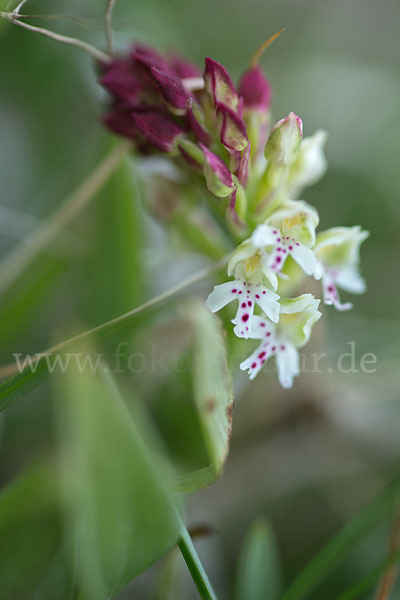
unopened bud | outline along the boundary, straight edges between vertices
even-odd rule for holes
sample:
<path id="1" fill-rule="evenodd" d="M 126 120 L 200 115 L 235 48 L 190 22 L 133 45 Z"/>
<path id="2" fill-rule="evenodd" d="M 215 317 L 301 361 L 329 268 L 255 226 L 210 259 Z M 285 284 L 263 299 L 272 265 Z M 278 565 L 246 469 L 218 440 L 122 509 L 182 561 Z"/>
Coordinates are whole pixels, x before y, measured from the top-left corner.
<path id="1" fill-rule="evenodd" d="M 303 132 L 302 120 L 292 111 L 287 117 L 277 122 L 273 128 L 267 141 L 265 149 L 265 155 L 268 160 L 274 163 L 287 166 L 293 163 L 299 150 Z"/>

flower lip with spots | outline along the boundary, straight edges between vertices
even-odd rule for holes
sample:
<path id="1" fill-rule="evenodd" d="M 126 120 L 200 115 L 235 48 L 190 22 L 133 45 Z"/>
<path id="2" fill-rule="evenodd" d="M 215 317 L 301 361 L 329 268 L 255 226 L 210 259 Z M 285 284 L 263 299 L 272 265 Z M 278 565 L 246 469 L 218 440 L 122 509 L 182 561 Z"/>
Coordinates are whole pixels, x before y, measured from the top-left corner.
<path id="1" fill-rule="evenodd" d="M 253 380 L 270 357 L 275 356 L 278 370 L 278 377 L 282 387 L 287 388 L 292 387 L 294 377 L 298 375 L 300 371 L 299 364 L 299 356 L 296 348 L 292 342 L 284 335 L 279 334 L 276 326 L 269 321 L 256 315 L 253 319 L 251 337 L 254 339 L 260 339 L 260 343 L 256 350 L 245 360 L 240 365 L 240 370 L 247 370 L 250 380 Z M 235 333 L 238 335 L 237 329 L 241 326 L 235 326 Z"/>
<path id="2" fill-rule="evenodd" d="M 240 365 L 241 370 L 247 370 L 250 379 L 254 379 L 265 363 L 271 356 L 275 355 L 277 364 L 279 381 L 284 388 L 292 387 L 294 377 L 299 374 L 299 357 L 297 349 L 303 347 L 309 340 L 313 325 L 322 316 L 318 309 L 320 301 L 309 294 L 305 294 L 293 299 L 281 300 L 281 314 L 279 323 L 275 325 L 267 319 L 257 315 L 253 317 L 250 331 L 248 337 L 252 339 L 259 339 L 260 343 L 256 350 L 244 361 Z M 240 337 L 243 329 L 241 325 L 237 324 L 234 329 L 234 333 Z"/>
<path id="3" fill-rule="evenodd" d="M 258 283 L 253 284 L 242 280 L 235 280 L 215 286 L 213 291 L 209 296 L 206 302 L 206 306 L 213 312 L 216 312 L 228 304 L 234 301 L 238 301 L 238 306 L 236 314 L 232 322 L 236 325 L 240 325 L 241 329 L 237 333 L 238 337 L 249 338 L 252 326 L 252 322 L 255 317 L 254 312 L 256 305 L 274 322 L 278 322 L 279 316 L 280 306 L 278 301 L 279 297 L 275 292 Z"/>

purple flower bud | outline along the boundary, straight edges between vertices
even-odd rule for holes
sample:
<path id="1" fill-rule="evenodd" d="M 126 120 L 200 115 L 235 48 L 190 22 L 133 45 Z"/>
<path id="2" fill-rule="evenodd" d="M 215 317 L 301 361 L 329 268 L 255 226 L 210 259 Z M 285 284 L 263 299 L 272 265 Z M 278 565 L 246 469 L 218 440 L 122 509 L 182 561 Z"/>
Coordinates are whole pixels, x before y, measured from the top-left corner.
<path id="1" fill-rule="evenodd" d="M 241 151 L 245 149 L 249 143 L 245 124 L 242 118 L 227 106 L 220 103 L 217 107 L 217 115 L 220 132 L 220 138 L 223 145 L 229 149 L 239 151 Z"/>
<path id="2" fill-rule="evenodd" d="M 189 94 L 185 89 L 180 79 L 176 76 L 165 72 L 155 67 L 151 67 L 150 72 L 158 86 L 165 101 L 171 108 L 174 113 L 180 115 L 184 115 L 187 110 L 189 99 Z"/>
<path id="3" fill-rule="evenodd" d="M 183 131 L 169 116 L 156 110 L 150 110 L 146 112 L 135 112 L 131 113 L 134 122 L 138 130 L 140 131 L 147 141 L 163 152 L 169 153 L 176 150 L 180 139 L 182 137 Z"/>
<path id="4" fill-rule="evenodd" d="M 234 111 L 237 109 L 239 102 L 238 94 L 233 84 L 232 80 L 227 71 L 222 65 L 210 58 L 205 58 L 205 70 L 204 74 L 205 86 L 206 91 L 210 94 L 216 107 L 221 103 L 229 107 Z"/>
<path id="5" fill-rule="evenodd" d="M 271 88 L 260 67 L 256 66 L 246 71 L 242 76 L 239 85 L 239 94 L 243 99 L 243 106 L 244 110 L 256 110 L 260 112 L 267 111 L 270 105 L 271 97 Z"/>
<path id="6" fill-rule="evenodd" d="M 131 56 L 136 64 L 149 68 L 153 66 L 163 70 L 168 70 L 168 66 L 166 62 L 161 55 L 157 52 L 151 47 L 144 44 L 140 44 L 136 43 L 131 52 Z"/>
<path id="7" fill-rule="evenodd" d="M 100 84 L 104 86 L 109 91 L 119 100 L 123 102 L 127 107 L 132 106 L 137 102 L 142 86 L 134 71 L 131 61 L 116 59 L 109 65 L 107 65 L 106 70 L 99 80 Z"/>
<path id="8" fill-rule="evenodd" d="M 139 132 L 132 117 L 130 113 L 115 106 L 111 111 L 103 116 L 101 120 L 106 127 L 116 134 L 124 136 L 130 138 L 138 138 Z"/>
<path id="9" fill-rule="evenodd" d="M 225 163 L 219 156 L 210 151 L 207 147 L 200 143 L 199 145 L 203 152 L 205 157 L 204 172 L 208 189 L 215 195 L 219 197 L 225 197 L 231 194 L 234 187 L 234 183 L 232 175 Z"/>
<path id="10" fill-rule="evenodd" d="M 174 74 L 175 74 L 181 79 L 201 77 L 201 73 L 199 69 L 195 65 L 184 59 L 178 55 L 173 55 L 169 60 L 169 65 Z"/>

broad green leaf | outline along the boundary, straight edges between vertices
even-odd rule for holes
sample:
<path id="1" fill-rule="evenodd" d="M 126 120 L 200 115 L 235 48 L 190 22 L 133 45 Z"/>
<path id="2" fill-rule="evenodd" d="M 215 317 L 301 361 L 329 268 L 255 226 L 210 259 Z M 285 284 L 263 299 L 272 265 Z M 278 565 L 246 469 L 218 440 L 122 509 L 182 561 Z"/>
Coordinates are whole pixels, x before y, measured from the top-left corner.
<path id="1" fill-rule="evenodd" d="M 104 367 L 99 373 L 81 372 L 72 363 L 67 373 L 58 377 L 59 400 L 58 411 L 63 462 L 62 474 L 66 516 L 70 538 L 70 551 L 77 569 L 77 575 L 82 596 L 87 600 L 102 600 L 117 592 L 169 550 L 177 541 L 180 527 L 176 510 L 164 487 L 136 425 Z"/>
<path id="2" fill-rule="evenodd" d="M 193 330 L 193 394 L 209 459 L 209 464 L 197 474 L 191 474 L 187 478 L 197 482 L 196 487 L 209 484 L 220 475 L 228 454 L 232 425 L 233 397 L 232 382 L 227 360 L 226 349 L 222 330 L 218 319 L 206 308 L 202 302 L 196 301 L 191 304 L 187 311 L 187 318 Z"/>
<path id="3" fill-rule="evenodd" d="M 138 192 L 133 169 L 132 159 L 126 157 L 98 195 L 91 208 L 90 223 L 91 230 L 90 239 L 90 250 L 81 269 L 82 282 L 80 288 L 84 292 L 85 300 L 84 315 L 85 323 L 89 326 L 94 326 L 129 310 L 143 302 L 146 296 L 141 266 L 142 260 L 141 251 L 143 243 L 143 229 L 138 198 Z"/>
<path id="4" fill-rule="evenodd" d="M 21 476 L 1 491 L 0 498 L 0 597 L 4 600 L 27 600 L 31 598 L 33 592 L 45 576 L 53 562 L 54 556 L 59 550 L 62 532 L 59 515 L 59 501 L 55 484 L 54 469 L 49 466 L 44 466 L 32 469 Z"/>
<path id="5" fill-rule="evenodd" d="M 279 556 L 274 535 L 270 525 L 265 519 L 260 519 L 255 521 L 248 531 L 240 553 L 235 591 L 235 600 L 279 600 L 282 587 L 282 577 Z"/>
<path id="6" fill-rule="evenodd" d="M 3 360 L 11 360 L 13 356 L 5 355 L 5 350 L 10 347 L 26 346 L 28 333 L 34 333 L 34 327 L 38 321 L 38 318 L 54 299 L 54 294 L 61 277 L 65 272 L 65 267 L 60 260 L 53 256 L 41 255 L 18 280 L 13 286 L 4 293 L 0 294 L 1 339 Z"/>
<path id="7" fill-rule="evenodd" d="M 281 600 L 300 600 L 308 598 L 310 594 L 326 576 L 334 570 L 363 536 L 390 515 L 399 503 L 400 485 L 400 479 L 396 479 L 360 513 L 342 529 L 300 573 L 291 584 L 284 594 Z"/>

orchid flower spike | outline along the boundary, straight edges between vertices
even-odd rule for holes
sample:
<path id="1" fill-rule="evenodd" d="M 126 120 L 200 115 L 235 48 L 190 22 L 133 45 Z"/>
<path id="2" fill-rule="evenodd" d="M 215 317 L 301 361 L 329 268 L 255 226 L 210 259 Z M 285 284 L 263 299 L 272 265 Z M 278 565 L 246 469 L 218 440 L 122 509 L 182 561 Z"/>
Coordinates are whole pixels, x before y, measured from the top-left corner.
<path id="1" fill-rule="evenodd" d="M 293 299 L 281 298 L 302 284 L 303 274 L 322 280 L 324 302 L 342 310 L 351 308 L 351 303 L 340 302 L 338 288 L 361 294 L 366 286 L 359 272 L 359 249 L 369 233 L 358 227 L 337 227 L 315 235 L 320 218 L 314 208 L 299 198 L 305 188 L 322 178 L 327 167 L 324 151 L 327 134 L 321 130 L 309 137 L 303 137 L 303 121 L 294 111 L 271 126 L 271 86 L 258 63 L 261 53 L 281 34 L 281 30 L 260 47 L 236 87 L 226 68 L 212 58 L 206 58 L 203 74 L 193 65 L 177 55 L 162 55 L 152 48 L 137 43 L 128 53 L 101 65 L 100 83 L 110 94 L 109 108 L 101 120 L 112 132 L 130 138 L 133 149 L 147 161 L 163 156 L 169 175 L 159 173 L 147 187 L 154 192 L 148 204 L 155 215 L 180 235 L 194 249 L 214 258 L 224 254 L 236 245 L 228 264 L 228 281 L 215 286 L 205 303 L 213 313 L 235 301 L 236 312 L 232 319 L 234 334 L 240 338 L 260 339 L 260 346 L 240 366 L 253 379 L 270 356 L 275 355 L 280 383 L 289 388 L 299 371 L 299 349 L 308 341 L 313 324 L 320 318 L 319 301 L 308 293 Z"/>

